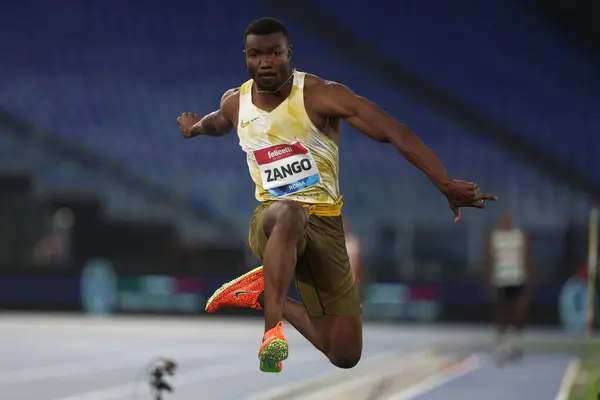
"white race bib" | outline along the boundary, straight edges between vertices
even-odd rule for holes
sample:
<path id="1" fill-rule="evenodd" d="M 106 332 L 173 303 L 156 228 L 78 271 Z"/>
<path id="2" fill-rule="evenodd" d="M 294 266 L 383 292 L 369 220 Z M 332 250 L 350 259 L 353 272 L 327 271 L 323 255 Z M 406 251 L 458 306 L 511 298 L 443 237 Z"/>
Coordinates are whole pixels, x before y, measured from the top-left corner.
<path id="1" fill-rule="evenodd" d="M 299 142 L 295 142 L 291 144 L 276 145 L 261 149 L 253 152 L 259 168 L 261 175 L 263 187 L 275 197 L 283 197 L 303 190 L 320 182 L 321 178 L 316 163 L 309 150 Z"/>

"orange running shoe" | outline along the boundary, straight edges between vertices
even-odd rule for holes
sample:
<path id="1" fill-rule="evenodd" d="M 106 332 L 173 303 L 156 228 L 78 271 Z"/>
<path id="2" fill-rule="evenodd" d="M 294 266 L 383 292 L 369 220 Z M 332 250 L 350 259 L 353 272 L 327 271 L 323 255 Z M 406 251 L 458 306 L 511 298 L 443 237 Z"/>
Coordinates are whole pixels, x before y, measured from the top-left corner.
<path id="1" fill-rule="evenodd" d="M 284 323 L 280 321 L 275 327 L 264 334 L 263 342 L 259 350 L 258 356 L 260 361 L 260 370 L 264 372 L 279 373 L 282 369 L 282 361 L 288 358 L 288 344 L 283 334 Z"/>
<path id="2" fill-rule="evenodd" d="M 264 290 L 263 266 L 260 266 L 241 276 L 225 284 L 215 291 L 213 295 L 208 300 L 206 304 L 205 309 L 208 313 L 212 313 L 223 307 L 236 307 L 253 308 L 259 310 L 263 310 L 258 301 L 260 295 Z"/>

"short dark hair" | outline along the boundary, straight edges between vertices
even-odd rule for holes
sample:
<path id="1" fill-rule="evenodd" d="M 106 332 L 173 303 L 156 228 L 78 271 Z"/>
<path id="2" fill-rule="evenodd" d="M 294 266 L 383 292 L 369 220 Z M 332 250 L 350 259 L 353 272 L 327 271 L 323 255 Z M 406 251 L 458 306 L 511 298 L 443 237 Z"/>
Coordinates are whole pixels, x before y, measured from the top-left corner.
<path id="1" fill-rule="evenodd" d="M 288 32 L 287 28 L 284 23 L 274 18 L 264 17 L 251 22 L 245 30 L 244 39 L 246 39 L 248 35 L 254 34 L 255 35 L 266 35 L 276 33 L 280 33 L 288 39 Z"/>

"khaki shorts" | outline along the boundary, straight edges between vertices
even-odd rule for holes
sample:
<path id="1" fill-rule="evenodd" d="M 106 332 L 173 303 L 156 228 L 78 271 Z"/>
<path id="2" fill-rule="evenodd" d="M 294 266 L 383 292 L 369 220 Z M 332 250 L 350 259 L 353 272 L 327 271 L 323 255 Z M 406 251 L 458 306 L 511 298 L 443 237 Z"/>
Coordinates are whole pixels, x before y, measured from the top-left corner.
<path id="1" fill-rule="evenodd" d="M 298 248 L 298 258 L 295 277 L 297 289 L 310 316 L 313 317 L 325 315 L 346 315 L 357 316 L 361 314 L 360 296 L 359 291 L 349 264 L 341 216 L 323 216 L 309 215 L 308 226 L 305 235 Z M 267 237 L 263 228 L 263 215 L 268 205 L 261 204 L 256 209 L 251 220 L 249 232 L 249 243 L 252 250 L 257 257 L 262 260 L 267 241 Z"/>

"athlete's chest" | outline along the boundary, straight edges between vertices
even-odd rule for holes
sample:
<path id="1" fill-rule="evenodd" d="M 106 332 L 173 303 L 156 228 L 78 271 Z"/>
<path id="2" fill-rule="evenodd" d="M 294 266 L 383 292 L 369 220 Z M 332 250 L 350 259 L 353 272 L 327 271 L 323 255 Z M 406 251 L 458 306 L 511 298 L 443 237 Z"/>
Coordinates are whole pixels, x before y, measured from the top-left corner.
<path id="1" fill-rule="evenodd" d="M 246 145 L 251 146 L 252 143 L 259 144 L 288 144 L 293 141 L 306 139 L 313 133 L 312 124 L 306 113 L 300 107 L 297 103 L 289 101 L 284 101 L 271 111 L 266 111 L 251 104 L 246 107 L 240 107 L 237 132 L 242 146 Z"/>

